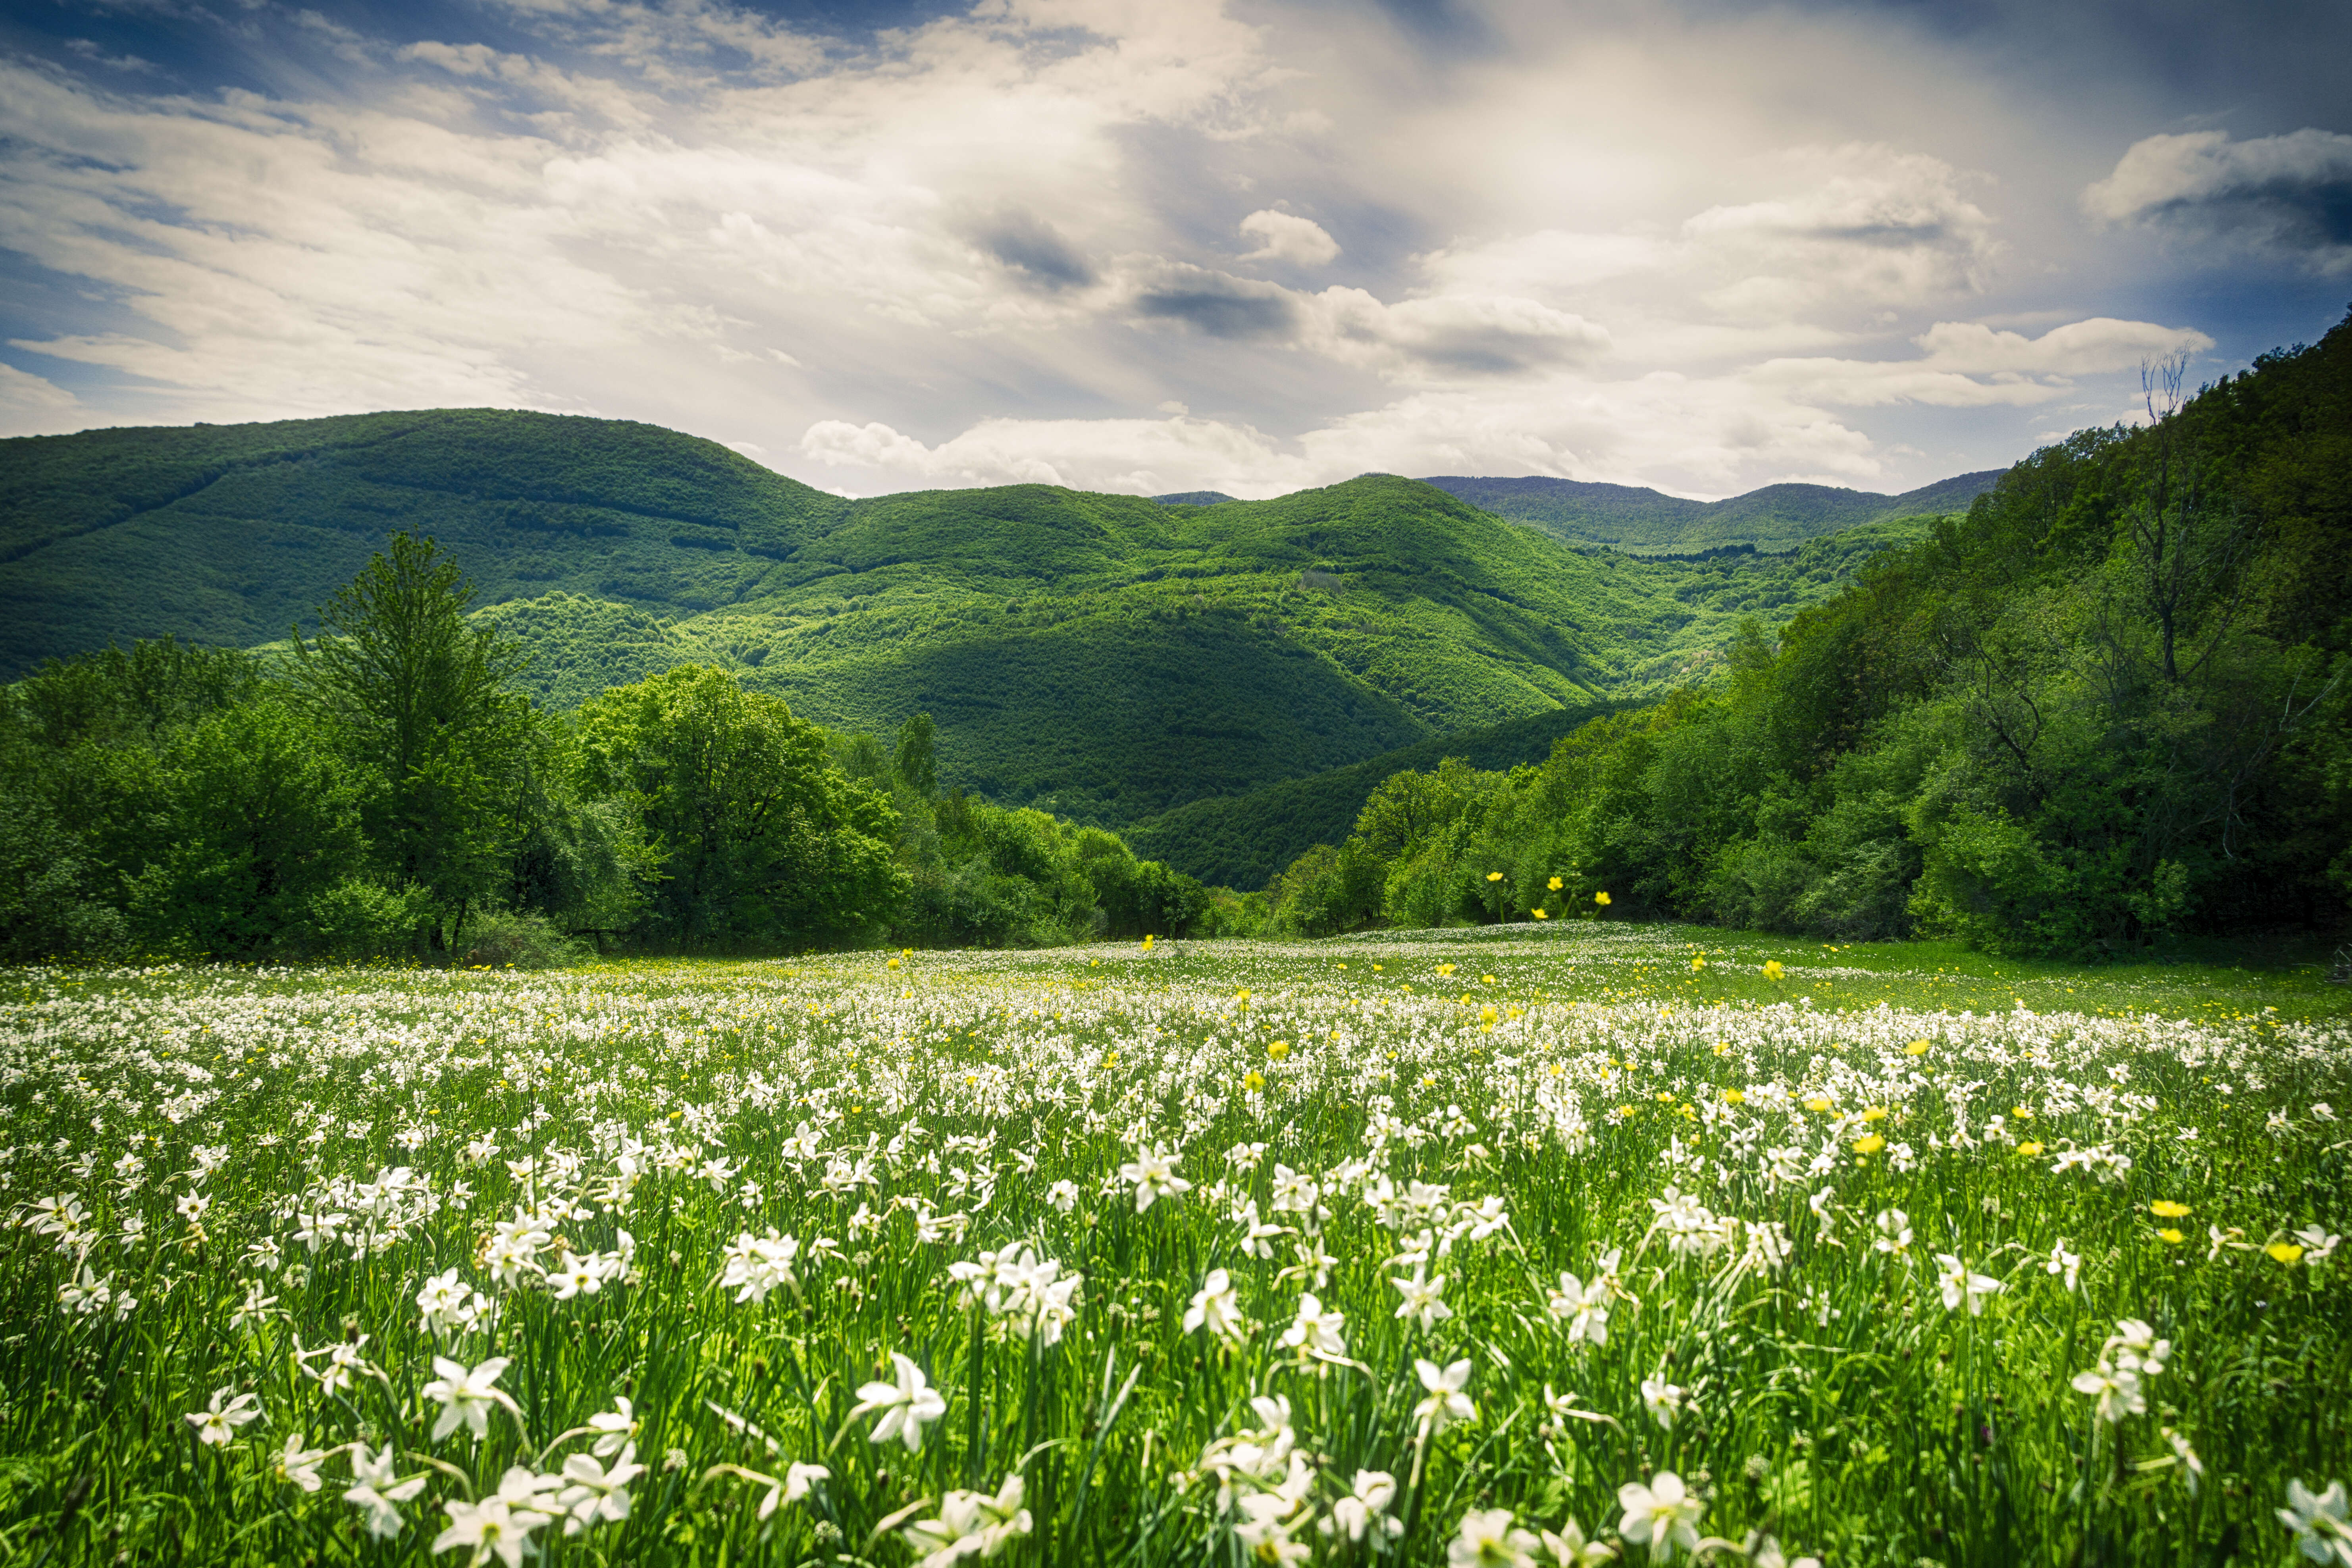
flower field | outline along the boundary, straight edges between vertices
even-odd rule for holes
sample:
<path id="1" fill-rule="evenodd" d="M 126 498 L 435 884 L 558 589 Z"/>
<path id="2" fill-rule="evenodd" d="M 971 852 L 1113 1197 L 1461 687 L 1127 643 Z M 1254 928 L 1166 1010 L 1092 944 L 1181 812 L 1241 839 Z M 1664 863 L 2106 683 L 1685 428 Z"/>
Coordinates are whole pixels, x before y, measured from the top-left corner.
<path id="1" fill-rule="evenodd" d="M 2352 1475 L 2352 1024 L 2338 996 L 2036 973 L 1591 923 L 1517 933 L 600 966 L 561 973 L 23 969 L 0 975 L 0 1561 L 30 1563 L 2352 1563 L 2343 1481 Z"/>

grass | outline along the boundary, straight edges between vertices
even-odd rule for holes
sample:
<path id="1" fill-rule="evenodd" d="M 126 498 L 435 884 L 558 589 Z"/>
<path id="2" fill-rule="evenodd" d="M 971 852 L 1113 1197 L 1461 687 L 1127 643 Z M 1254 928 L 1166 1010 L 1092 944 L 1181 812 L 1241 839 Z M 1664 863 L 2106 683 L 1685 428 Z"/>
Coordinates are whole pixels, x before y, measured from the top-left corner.
<path id="1" fill-rule="evenodd" d="M 2352 1468 L 2347 1258 L 2322 1256 L 2347 1215 L 2352 999 L 2308 968 L 2026 966 L 1926 945 L 1824 947 L 1698 929 L 1582 922 L 1334 940 L 598 966 L 558 973 L 22 969 L 0 977 L 0 1167 L 15 1226 L 0 1237 L 0 1557 L 20 1562 L 425 1563 L 440 1531 L 509 1501 L 585 1517 L 578 1535 L 508 1512 L 552 1563 L 912 1563 L 965 1527 L 1005 1563 L 1444 1562 L 1465 1523 L 1512 1562 L 1515 1528 L 1619 1539 L 1627 1484 L 1688 1483 L 1719 1562 L 1759 1531 L 1834 1564 L 2282 1562 L 2295 1542 L 2274 1509 Z M 2170 1342 L 2137 1410 L 2104 1422 L 2072 1377 L 2156 1353 L 2116 1342 L 2124 1319 Z M 897 1355 L 941 1397 L 911 1450 L 856 1406 Z M 514 1401 L 436 1438 L 436 1355 L 449 1357 Z M 400 1531 L 373 1542 L 352 1501 L 353 1442 L 386 1453 Z M 1339 1321 L 1319 1361 L 1286 1343 L 1306 1291 Z M 450 1269 L 463 1292 L 439 1329 L 423 1322 L 418 1292 Z M 1443 1279 L 1444 1315 L 1399 1316 L 1414 1277 Z M 761 1501 L 796 1462 L 829 1472 L 763 1517 Z M 261 1415 L 207 1445 L 194 1423 L 218 1405 Z M 1157 1154 L 1190 1186 L 1139 1205 Z M 645 1470 L 603 1500 L 621 1441 Z M 1381 1510 L 1357 1542 L 1343 1499 L 1370 1495 Z M 1965 1263 L 1958 1309 L 1946 1307 L 1939 1253 Z"/>

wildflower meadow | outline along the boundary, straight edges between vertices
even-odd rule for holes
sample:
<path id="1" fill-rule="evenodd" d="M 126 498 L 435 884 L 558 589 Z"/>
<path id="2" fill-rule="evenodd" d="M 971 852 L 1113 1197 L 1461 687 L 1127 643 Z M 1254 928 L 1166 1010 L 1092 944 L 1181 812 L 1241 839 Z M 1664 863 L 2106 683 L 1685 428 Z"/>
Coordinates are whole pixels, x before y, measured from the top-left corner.
<path id="1" fill-rule="evenodd" d="M 551 972 L 52 967 L 0 973 L 0 1561 L 31 1563 L 950 1563 L 1903 1564 L 2333 1563 L 2352 1568 L 2352 1022 L 2341 992 L 2254 975 L 2174 984 L 2091 971 L 2020 971 L 1925 947 L 1848 951 L 1594 921 L 1299 943 L 1127 943 L 1039 952 L 880 952 L 743 963 L 625 963 Z"/>

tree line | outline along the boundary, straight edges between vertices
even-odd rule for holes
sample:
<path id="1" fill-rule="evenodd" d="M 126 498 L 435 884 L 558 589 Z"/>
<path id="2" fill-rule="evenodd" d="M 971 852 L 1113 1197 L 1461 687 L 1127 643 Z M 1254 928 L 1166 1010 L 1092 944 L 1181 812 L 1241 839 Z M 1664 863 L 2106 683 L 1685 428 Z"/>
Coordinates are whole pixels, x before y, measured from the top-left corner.
<path id="1" fill-rule="evenodd" d="M 2340 923 L 2352 899 L 2352 318 L 2317 344 L 2263 356 L 2250 371 L 2185 397 L 2181 361 L 2147 368 L 2147 423 L 2084 431 L 2018 464 L 1963 517 L 1872 562 L 1851 590 L 1795 617 L 1774 644 L 1748 626 L 1721 679 L 1645 710 L 1597 720 L 1559 741 L 1546 763 L 1501 773 L 1450 763 L 1391 777 L 1370 795 L 1349 837 L 1301 856 L 1269 889 L 1276 929 L 1309 935 L 1381 925 L 1562 918 L 1609 892 L 1613 911 L 1855 940 L 1946 935 L 1996 952 L 2096 958 L 2179 935 Z"/>
<path id="2" fill-rule="evenodd" d="M 767 952 L 878 944 L 1039 944 L 1094 936 L 1176 935 L 1217 923 L 1219 902 L 1194 879 L 1135 856 L 1116 835 L 940 791 L 930 719 L 911 717 L 887 748 L 869 735 L 831 733 L 719 670 L 689 665 L 600 693 L 570 715 L 541 710 L 517 689 L 522 660 L 509 638 L 467 619 L 471 590 L 432 540 L 402 532 L 319 613 L 319 630 L 277 658 L 161 639 L 49 662 L 0 696 L 0 957 L 158 955 L 255 962 L 387 958 L 444 963 L 551 962 L 590 951 Z"/>

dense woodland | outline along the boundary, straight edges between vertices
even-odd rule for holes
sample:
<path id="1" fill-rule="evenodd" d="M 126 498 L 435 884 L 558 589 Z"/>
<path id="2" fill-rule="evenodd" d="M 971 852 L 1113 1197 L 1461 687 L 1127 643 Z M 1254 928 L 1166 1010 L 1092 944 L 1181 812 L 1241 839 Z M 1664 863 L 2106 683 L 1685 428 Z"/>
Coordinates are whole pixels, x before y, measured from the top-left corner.
<path id="1" fill-rule="evenodd" d="M 1546 628 L 1552 543 L 1484 537 L 1509 525 L 1370 479 L 1210 522 L 1149 502 L 1005 492 L 948 529 L 932 497 L 862 510 L 824 538 L 837 572 L 884 570 L 911 535 L 960 539 L 971 571 L 1055 538 L 1080 579 L 1114 556 L 1223 562 L 1275 597 L 1213 609 L 1187 576 L 1136 598 L 1088 588 L 986 605 L 995 653 L 974 655 L 968 605 L 923 607 L 912 576 L 838 611 L 864 679 L 918 691 L 926 657 L 1007 692 L 1060 658 L 1046 702 L 1003 718 L 999 750 L 1043 724 L 1100 752 L 1069 791 L 1161 859 L 1142 858 L 1115 832 L 999 802 L 1015 789 L 944 787 L 974 769 L 923 710 L 882 732 L 820 724 L 762 685 L 756 658 L 686 658 L 667 623 L 602 600 L 583 616 L 532 599 L 469 616 L 470 589 L 449 552 L 402 532 L 317 613 L 315 633 L 256 655 L 163 637 L 42 664 L 0 700 L 0 952 L 10 957 L 142 952 L 269 961 L 329 956 L 530 962 L 596 948 L 748 952 L 864 944 L 1046 943 L 1110 934 L 1340 931 L 1600 914 L 1667 916 L 1845 939 L 1946 933 L 1995 951 L 2099 956 L 2181 932 L 2335 923 L 2352 900 L 2352 321 L 2186 398 L 2178 364 L 2151 371 L 2147 425 L 2083 432 L 2021 462 L 1969 510 L 1926 532 L 1858 530 L 1813 542 L 1814 600 L 1772 638 L 1755 617 L 1685 684 L 1645 706 L 1587 696 L 1489 729 L 1176 808 L 1108 774 L 1158 723 L 1108 647 L 1193 671 L 1280 674 L 1260 696 L 1325 735 L 1413 742 L 1414 712 L 1297 641 L 1299 626 L 1407 638 L 1363 656 L 1375 669 L 1451 617 L 1475 619 L 1473 655 L 1393 674 L 1402 691 L 1456 679 L 1473 707 L 1518 647 L 1516 680 L 1565 680 L 1583 658 Z M 562 635 L 662 655 L 637 677 L 551 693 L 530 671 Z M 1446 540 L 1466 545 L 1457 583 L 1401 587 L 1403 566 Z M 1212 890 L 1171 864 L 1253 887 L 1308 842 L 1260 895 Z M 1220 744 L 1212 702 L 1169 745 Z M 884 669 L 874 639 L 897 627 L 898 662 Z"/>
<path id="2" fill-rule="evenodd" d="M 1751 626 L 1723 680 L 1592 722 L 1561 740 L 1542 764 L 1486 773 L 1455 763 L 1391 777 L 1374 791 L 1347 839 L 1300 857 L 1276 885 L 1276 920 L 1296 931 L 1592 914 L 1602 892 L 1612 915 L 1664 915 L 1847 939 L 1945 933 L 1997 951 L 2097 957 L 2176 933 L 2334 924 L 2352 900 L 2352 320 L 2314 347 L 2278 353 L 2183 401 L 2178 363 L 2150 370 L 2148 425 L 2084 432 L 2017 465 L 1962 518 L 1871 562 L 1853 588 L 1794 617 L 1773 647 Z"/>
<path id="3" fill-rule="evenodd" d="M 154 954 L 265 962 L 384 957 L 445 963 L 545 963 L 617 944 L 636 951 L 782 951 L 879 943 L 1029 945 L 1200 928 L 1214 913 L 1200 883 L 1133 856 L 1115 835 L 939 791 L 930 721 L 912 717 L 887 749 L 868 734 L 832 735 L 723 671 L 688 664 L 599 694 L 569 715 L 541 709 L 516 687 L 521 656 L 496 626 L 469 623 L 460 573 L 431 542 L 402 534 L 321 612 L 322 631 L 278 660 L 163 639 L 47 665 L 0 704 L 0 957 Z"/>

